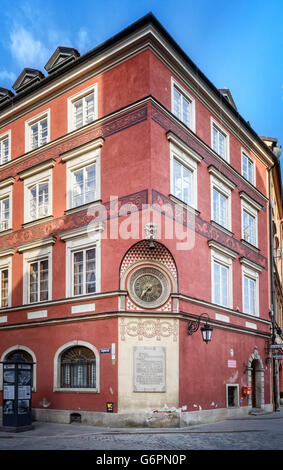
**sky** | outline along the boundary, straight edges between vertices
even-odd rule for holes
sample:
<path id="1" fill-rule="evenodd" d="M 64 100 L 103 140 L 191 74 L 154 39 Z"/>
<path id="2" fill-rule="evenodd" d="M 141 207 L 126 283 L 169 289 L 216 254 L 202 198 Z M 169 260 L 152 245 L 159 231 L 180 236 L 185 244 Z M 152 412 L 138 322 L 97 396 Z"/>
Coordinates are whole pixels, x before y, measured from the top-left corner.
<path id="1" fill-rule="evenodd" d="M 218 88 L 229 87 L 240 114 L 259 135 L 277 138 L 279 145 L 283 145 L 283 0 L 122 0 L 0 0 L 1 11 L 0 20 L 0 87 L 11 89 L 15 81 L 25 67 L 40 69 L 46 75 L 44 66 L 59 45 L 75 47 L 82 54 L 102 43 L 146 14 L 152 12 L 183 50 L 214 85 Z"/>

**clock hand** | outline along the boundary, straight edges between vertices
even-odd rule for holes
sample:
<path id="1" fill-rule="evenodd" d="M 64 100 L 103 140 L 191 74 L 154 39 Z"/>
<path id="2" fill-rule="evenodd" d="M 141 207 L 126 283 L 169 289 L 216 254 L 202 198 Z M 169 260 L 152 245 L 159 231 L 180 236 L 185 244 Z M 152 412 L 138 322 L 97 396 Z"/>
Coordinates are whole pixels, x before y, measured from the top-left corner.
<path id="1" fill-rule="evenodd" d="M 145 294 L 146 294 L 149 289 L 152 289 L 153 286 L 152 285 L 148 286 L 147 286 L 146 290 L 145 288 L 141 296 L 141 298 L 143 298 Z"/>

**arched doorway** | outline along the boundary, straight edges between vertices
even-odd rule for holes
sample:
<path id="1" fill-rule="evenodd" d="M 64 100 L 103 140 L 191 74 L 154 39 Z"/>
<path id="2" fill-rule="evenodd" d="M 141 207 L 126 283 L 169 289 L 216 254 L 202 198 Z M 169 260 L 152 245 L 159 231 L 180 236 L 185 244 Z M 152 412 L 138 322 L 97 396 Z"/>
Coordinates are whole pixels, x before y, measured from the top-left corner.
<path id="1" fill-rule="evenodd" d="M 264 369 L 262 361 L 258 353 L 257 347 L 255 345 L 254 352 L 250 357 L 248 363 L 248 384 L 252 389 L 252 393 L 249 399 L 249 405 L 253 408 L 260 409 L 264 407 Z"/>

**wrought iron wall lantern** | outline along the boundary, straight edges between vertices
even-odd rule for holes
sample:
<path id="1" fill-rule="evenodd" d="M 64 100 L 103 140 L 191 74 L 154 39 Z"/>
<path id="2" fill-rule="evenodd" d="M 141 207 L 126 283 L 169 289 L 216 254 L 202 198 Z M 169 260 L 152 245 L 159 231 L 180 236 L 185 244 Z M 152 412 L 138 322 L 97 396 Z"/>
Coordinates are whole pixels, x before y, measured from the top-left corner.
<path id="1" fill-rule="evenodd" d="M 206 313 L 204 313 L 200 315 L 196 321 L 189 321 L 188 324 L 188 335 L 191 335 L 195 333 L 199 328 L 200 324 L 200 322 L 203 316 L 207 316 L 207 319 L 204 326 L 201 329 L 202 336 L 203 340 L 206 344 L 211 341 L 211 339 L 213 328 L 209 325 L 208 320 L 210 320 L 210 316 Z"/>

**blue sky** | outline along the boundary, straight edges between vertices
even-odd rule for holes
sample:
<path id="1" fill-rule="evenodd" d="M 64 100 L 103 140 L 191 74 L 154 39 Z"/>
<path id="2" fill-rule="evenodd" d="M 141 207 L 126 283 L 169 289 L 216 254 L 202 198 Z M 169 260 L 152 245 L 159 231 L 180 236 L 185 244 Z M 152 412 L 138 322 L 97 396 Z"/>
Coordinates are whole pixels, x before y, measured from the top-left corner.
<path id="1" fill-rule="evenodd" d="M 14 82 L 25 66 L 40 69 L 45 73 L 44 66 L 58 45 L 71 46 L 76 47 L 81 54 L 98 45 L 147 13 L 151 11 L 188 55 L 217 88 L 227 87 L 231 91 L 238 109 L 244 119 L 250 121 L 252 127 L 258 134 L 277 138 L 279 145 L 283 144 L 283 0 L 142 0 L 99 0 L 0 0 L 1 11 L 0 20 L 0 86 L 11 89 Z"/>

